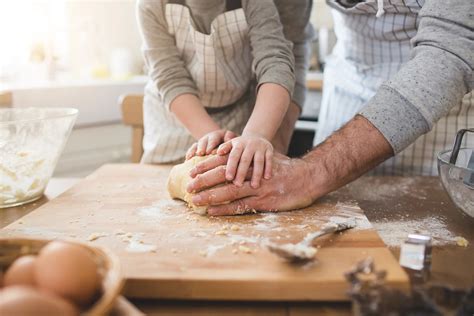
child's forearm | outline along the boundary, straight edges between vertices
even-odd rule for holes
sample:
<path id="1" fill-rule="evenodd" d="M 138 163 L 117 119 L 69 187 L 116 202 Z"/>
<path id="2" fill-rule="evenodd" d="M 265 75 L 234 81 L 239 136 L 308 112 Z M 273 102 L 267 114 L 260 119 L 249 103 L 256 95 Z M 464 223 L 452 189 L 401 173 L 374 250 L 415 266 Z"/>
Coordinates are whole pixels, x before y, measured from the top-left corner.
<path id="1" fill-rule="evenodd" d="M 248 135 L 252 134 L 261 136 L 270 141 L 273 139 L 288 109 L 290 102 L 290 96 L 288 91 L 280 85 L 272 83 L 265 83 L 260 86 L 255 106 L 252 114 L 243 132 L 243 135 Z"/>
<path id="2" fill-rule="evenodd" d="M 177 97 L 172 101 L 170 106 L 171 112 L 173 112 L 179 120 L 191 134 L 195 139 L 199 139 L 208 133 L 220 129 L 220 127 L 210 116 L 205 110 L 199 99 L 195 95 L 189 94 L 184 94 Z"/>

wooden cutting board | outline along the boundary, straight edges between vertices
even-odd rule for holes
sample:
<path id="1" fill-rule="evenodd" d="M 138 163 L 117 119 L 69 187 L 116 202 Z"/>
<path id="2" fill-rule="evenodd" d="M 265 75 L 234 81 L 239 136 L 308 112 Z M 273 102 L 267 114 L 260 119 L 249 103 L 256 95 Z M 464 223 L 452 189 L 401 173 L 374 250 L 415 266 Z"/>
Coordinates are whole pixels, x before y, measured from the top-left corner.
<path id="1" fill-rule="evenodd" d="M 107 246 L 120 257 L 126 279 L 125 295 L 129 297 L 152 298 L 233 300 L 347 300 L 346 293 L 348 286 L 343 275 L 357 262 L 369 256 L 374 258 L 377 267 L 388 271 L 388 282 L 393 286 L 403 289 L 409 288 L 407 276 L 374 230 L 361 210 L 350 201 L 340 200 L 336 193 L 303 210 L 281 213 L 266 213 L 228 217 L 206 217 L 191 213 L 182 202 L 170 200 L 166 190 L 166 180 L 171 167 L 129 164 L 104 166 L 63 194 L 2 230 L 1 236 L 20 236 L 88 240 L 93 244 Z M 290 265 L 267 251 L 263 244 L 269 240 L 282 243 L 298 241 L 308 233 L 317 229 L 331 218 L 342 218 L 356 215 L 359 227 L 343 233 L 324 237 L 317 243 L 320 247 L 316 263 L 304 265 Z"/>

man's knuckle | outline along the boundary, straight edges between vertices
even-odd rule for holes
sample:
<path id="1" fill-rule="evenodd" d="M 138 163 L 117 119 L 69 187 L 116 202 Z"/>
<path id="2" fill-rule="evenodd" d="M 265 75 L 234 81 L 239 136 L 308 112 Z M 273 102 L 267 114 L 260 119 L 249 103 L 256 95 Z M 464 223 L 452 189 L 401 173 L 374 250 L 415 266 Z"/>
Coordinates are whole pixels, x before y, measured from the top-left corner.
<path id="1" fill-rule="evenodd" d="M 234 188 L 233 186 L 226 186 L 225 188 L 226 196 L 227 196 L 231 199 L 236 199 L 238 195 L 238 193 Z"/>
<path id="2" fill-rule="evenodd" d="M 247 156 L 242 156 L 240 160 L 241 163 L 247 164 L 251 162 L 252 158 Z"/>
<path id="3" fill-rule="evenodd" d="M 222 165 L 218 167 L 217 170 L 218 175 L 225 175 L 226 170 L 226 166 L 224 165 Z"/>

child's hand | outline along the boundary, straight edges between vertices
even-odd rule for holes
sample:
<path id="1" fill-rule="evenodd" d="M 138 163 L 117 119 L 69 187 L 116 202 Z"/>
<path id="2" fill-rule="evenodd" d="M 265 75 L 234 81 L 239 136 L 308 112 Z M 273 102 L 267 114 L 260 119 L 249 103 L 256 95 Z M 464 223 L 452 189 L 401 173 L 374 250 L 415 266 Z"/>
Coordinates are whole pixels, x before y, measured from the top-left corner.
<path id="1" fill-rule="evenodd" d="M 195 156 L 195 155 L 202 156 L 211 154 L 213 150 L 217 148 L 217 146 L 234 138 L 238 136 L 234 132 L 222 129 L 220 130 L 213 131 L 207 134 L 202 137 L 195 143 L 189 148 L 186 154 L 186 160 L 187 160 Z"/>
<path id="2" fill-rule="evenodd" d="M 256 135 L 246 135 L 244 136 L 236 137 L 220 146 L 217 152 L 220 155 L 224 155 L 230 153 L 226 168 L 226 178 L 229 182 L 233 180 L 235 185 L 242 186 L 252 161 L 253 163 L 253 169 L 251 181 L 251 186 L 254 188 L 258 188 L 262 177 L 269 180 L 271 177 L 273 152 L 273 147 L 271 143 L 263 137 Z"/>

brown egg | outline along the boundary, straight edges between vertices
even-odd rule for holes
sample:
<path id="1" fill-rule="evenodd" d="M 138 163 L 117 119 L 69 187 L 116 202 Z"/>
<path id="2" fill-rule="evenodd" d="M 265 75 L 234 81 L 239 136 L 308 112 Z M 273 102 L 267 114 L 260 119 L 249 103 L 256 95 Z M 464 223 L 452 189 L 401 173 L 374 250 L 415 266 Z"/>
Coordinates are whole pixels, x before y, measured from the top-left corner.
<path id="1" fill-rule="evenodd" d="M 30 255 L 20 257 L 14 261 L 5 274 L 4 281 L 4 286 L 20 285 L 35 286 L 35 268 L 36 256 Z"/>
<path id="2" fill-rule="evenodd" d="M 63 299 L 48 293 L 40 291 L 31 287 L 25 286 L 11 286 L 0 291 L 0 315 L 31 316 L 43 315 L 54 316 L 72 316 L 79 315 L 78 311 L 74 305 Z"/>
<path id="3" fill-rule="evenodd" d="M 53 241 L 46 245 L 40 252 L 37 259 L 35 270 L 36 281 L 39 288 L 49 291 L 57 295 L 76 303 L 80 306 L 84 306 L 90 303 L 98 290 L 100 282 L 97 266 L 91 254 L 84 248 L 79 245 L 72 244 L 72 243 Z"/>

